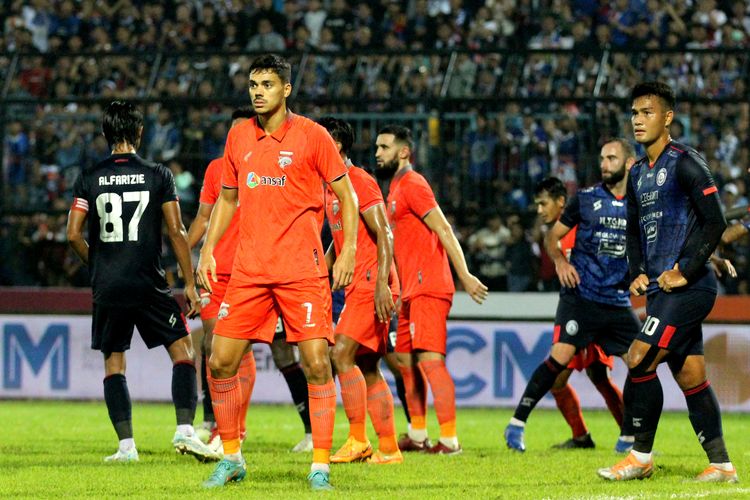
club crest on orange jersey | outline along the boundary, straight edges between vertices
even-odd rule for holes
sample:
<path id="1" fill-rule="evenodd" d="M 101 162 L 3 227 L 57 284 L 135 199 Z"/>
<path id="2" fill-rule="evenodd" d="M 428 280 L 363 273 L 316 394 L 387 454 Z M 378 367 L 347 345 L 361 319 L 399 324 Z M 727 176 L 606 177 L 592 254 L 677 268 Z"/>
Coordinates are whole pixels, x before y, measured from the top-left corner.
<path id="1" fill-rule="evenodd" d="M 292 158 L 293 152 L 287 151 L 279 151 L 278 163 L 279 167 L 283 169 L 288 166 L 292 164 Z"/>
<path id="2" fill-rule="evenodd" d="M 340 210 L 339 201 L 337 200 L 333 200 L 332 203 L 332 211 L 333 215 L 337 215 L 338 214 Z"/>
<path id="3" fill-rule="evenodd" d="M 391 206 L 390 209 L 391 213 L 395 213 L 396 211 L 396 200 L 394 200 L 391 202 Z"/>

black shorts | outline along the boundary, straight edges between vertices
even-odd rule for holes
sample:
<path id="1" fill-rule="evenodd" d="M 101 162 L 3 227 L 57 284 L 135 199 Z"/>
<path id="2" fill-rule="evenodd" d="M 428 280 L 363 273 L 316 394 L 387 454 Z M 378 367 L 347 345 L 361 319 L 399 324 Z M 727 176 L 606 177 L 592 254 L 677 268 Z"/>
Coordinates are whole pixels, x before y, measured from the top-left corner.
<path id="1" fill-rule="evenodd" d="M 92 349 L 99 350 L 105 353 L 124 352 L 129 349 L 135 326 L 149 349 L 159 346 L 167 347 L 176 341 L 188 335 L 189 332 L 184 315 L 175 299 L 169 296 L 153 300 L 145 305 L 130 307 L 117 307 L 94 304 L 93 309 L 92 332 Z"/>
<path id="2" fill-rule="evenodd" d="M 395 349 L 397 337 L 398 317 L 398 313 L 394 313 L 391 318 L 389 325 L 388 334 L 386 344 L 386 352 L 389 353 L 395 352 Z"/>
<path id="3" fill-rule="evenodd" d="M 274 341 L 279 340 L 286 340 L 286 333 L 285 328 L 282 317 L 279 315 L 277 322 L 275 331 L 273 339 Z"/>
<path id="4" fill-rule="evenodd" d="M 660 290 L 648 296 L 646 307 L 647 317 L 636 339 L 669 351 L 678 357 L 684 358 L 689 355 L 703 355 L 702 323 L 712 310 L 716 297 L 716 292 L 703 290 L 684 289 L 667 293 Z"/>
<path id="5" fill-rule="evenodd" d="M 561 295 L 557 308 L 554 331 L 553 343 L 561 342 L 574 345 L 577 352 L 593 342 L 599 345 L 607 355 L 614 355 L 621 356 L 626 353 L 640 331 L 640 323 L 631 307 L 618 307 L 590 301 L 574 295 Z"/>

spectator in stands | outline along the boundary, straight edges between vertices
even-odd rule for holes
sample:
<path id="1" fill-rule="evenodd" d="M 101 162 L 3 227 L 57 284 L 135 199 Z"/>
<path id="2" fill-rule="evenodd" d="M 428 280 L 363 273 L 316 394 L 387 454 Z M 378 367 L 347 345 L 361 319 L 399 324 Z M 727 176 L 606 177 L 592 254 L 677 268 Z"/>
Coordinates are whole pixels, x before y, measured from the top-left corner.
<path id="1" fill-rule="evenodd" d="M 537 267 L 537 261 L 532 251 L 531 245 L 526 236 L 524 227 L 518 214 L 512 214 L 507 219 L 507 224 L 510 231 L 510 235 L 505 255 L 507 274 L 508 292 L 522 292 L 530 290 Z"/>
<path id="2" fill-rule="evenodd" d="M 273 30 L 273 26 L 270 19 L 263 17 L 257 19 L 257 33 L 251 37 L 245 50 L 257 52 L 280 52 L 284 50 L 286 45 L 284 38 L 281 34 Z"/>
<path id="3" fill-rule="evenodd" d="M 511 238 L 511 231 L 503 224 L 501 215 L 495 212 L 489 214 L 486 220 L 486 225 L 477 231 L 468 238 L 468 248 L 473 269 L 479 269 L 478 277 L 492 291 L 504 291 L 508 288 L 506 261 L 506 250 Z"/>
<path id="4" fill-rule="evenodd" d="M 165 162 L 175 158 L 180 151 L 181 141 L 181 136 L 176 124 L 172 119 L 171 113 L 169 109 L 163 106 L 158 109 L 156 122 L 146 128 L 147 132 L 146 142 L 146 157 L 150 160 L 161 162 Z"/>

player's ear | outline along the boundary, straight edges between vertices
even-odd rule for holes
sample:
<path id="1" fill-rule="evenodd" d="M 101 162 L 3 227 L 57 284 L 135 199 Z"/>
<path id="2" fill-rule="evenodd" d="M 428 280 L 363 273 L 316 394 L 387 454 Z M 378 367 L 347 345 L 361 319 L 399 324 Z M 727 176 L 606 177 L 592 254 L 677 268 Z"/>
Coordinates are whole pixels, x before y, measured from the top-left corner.
<path id="1" fill-rule="evenodd" d="M 399 159 L 409 159 L 410 155 L 410 150 L 408 146 L 404 145 L 399 149 Z"/>
<path id="2" fill-rule="evenodd" d="M 291 93 L 292 89 L 292 87 L 291 83 L 285 83 L 284 86 L 284 97 L 287 98 L 288 98 Z"/>
<path id="3" fill-rule="evenodd" d="M 665 127 L 669 127 L 671 124 L 673 120 L 674 114 L 673 110 L 668 110 L 665 114 Z"/>
<path id="4" fill-rule="evenodd" d="M 626 171 L 629 171 L 636 161 L 636 158 L 632 157 L 628 157 L 625 163 Z"/>

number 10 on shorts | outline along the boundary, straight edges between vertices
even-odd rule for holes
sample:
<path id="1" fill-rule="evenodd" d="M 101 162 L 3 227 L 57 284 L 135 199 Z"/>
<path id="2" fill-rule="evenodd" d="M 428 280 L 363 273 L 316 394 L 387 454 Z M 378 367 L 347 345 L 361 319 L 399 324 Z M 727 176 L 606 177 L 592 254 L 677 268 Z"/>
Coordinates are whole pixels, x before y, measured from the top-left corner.
<path id="1" fill-rule="evenodd" d="M 655 332 L 658 327 L 660 322 L 659 318 L 651 316 L 647 316 L 647 317 L 641 329 L 642 333 L 648 336 L 652 336 Z"/>

